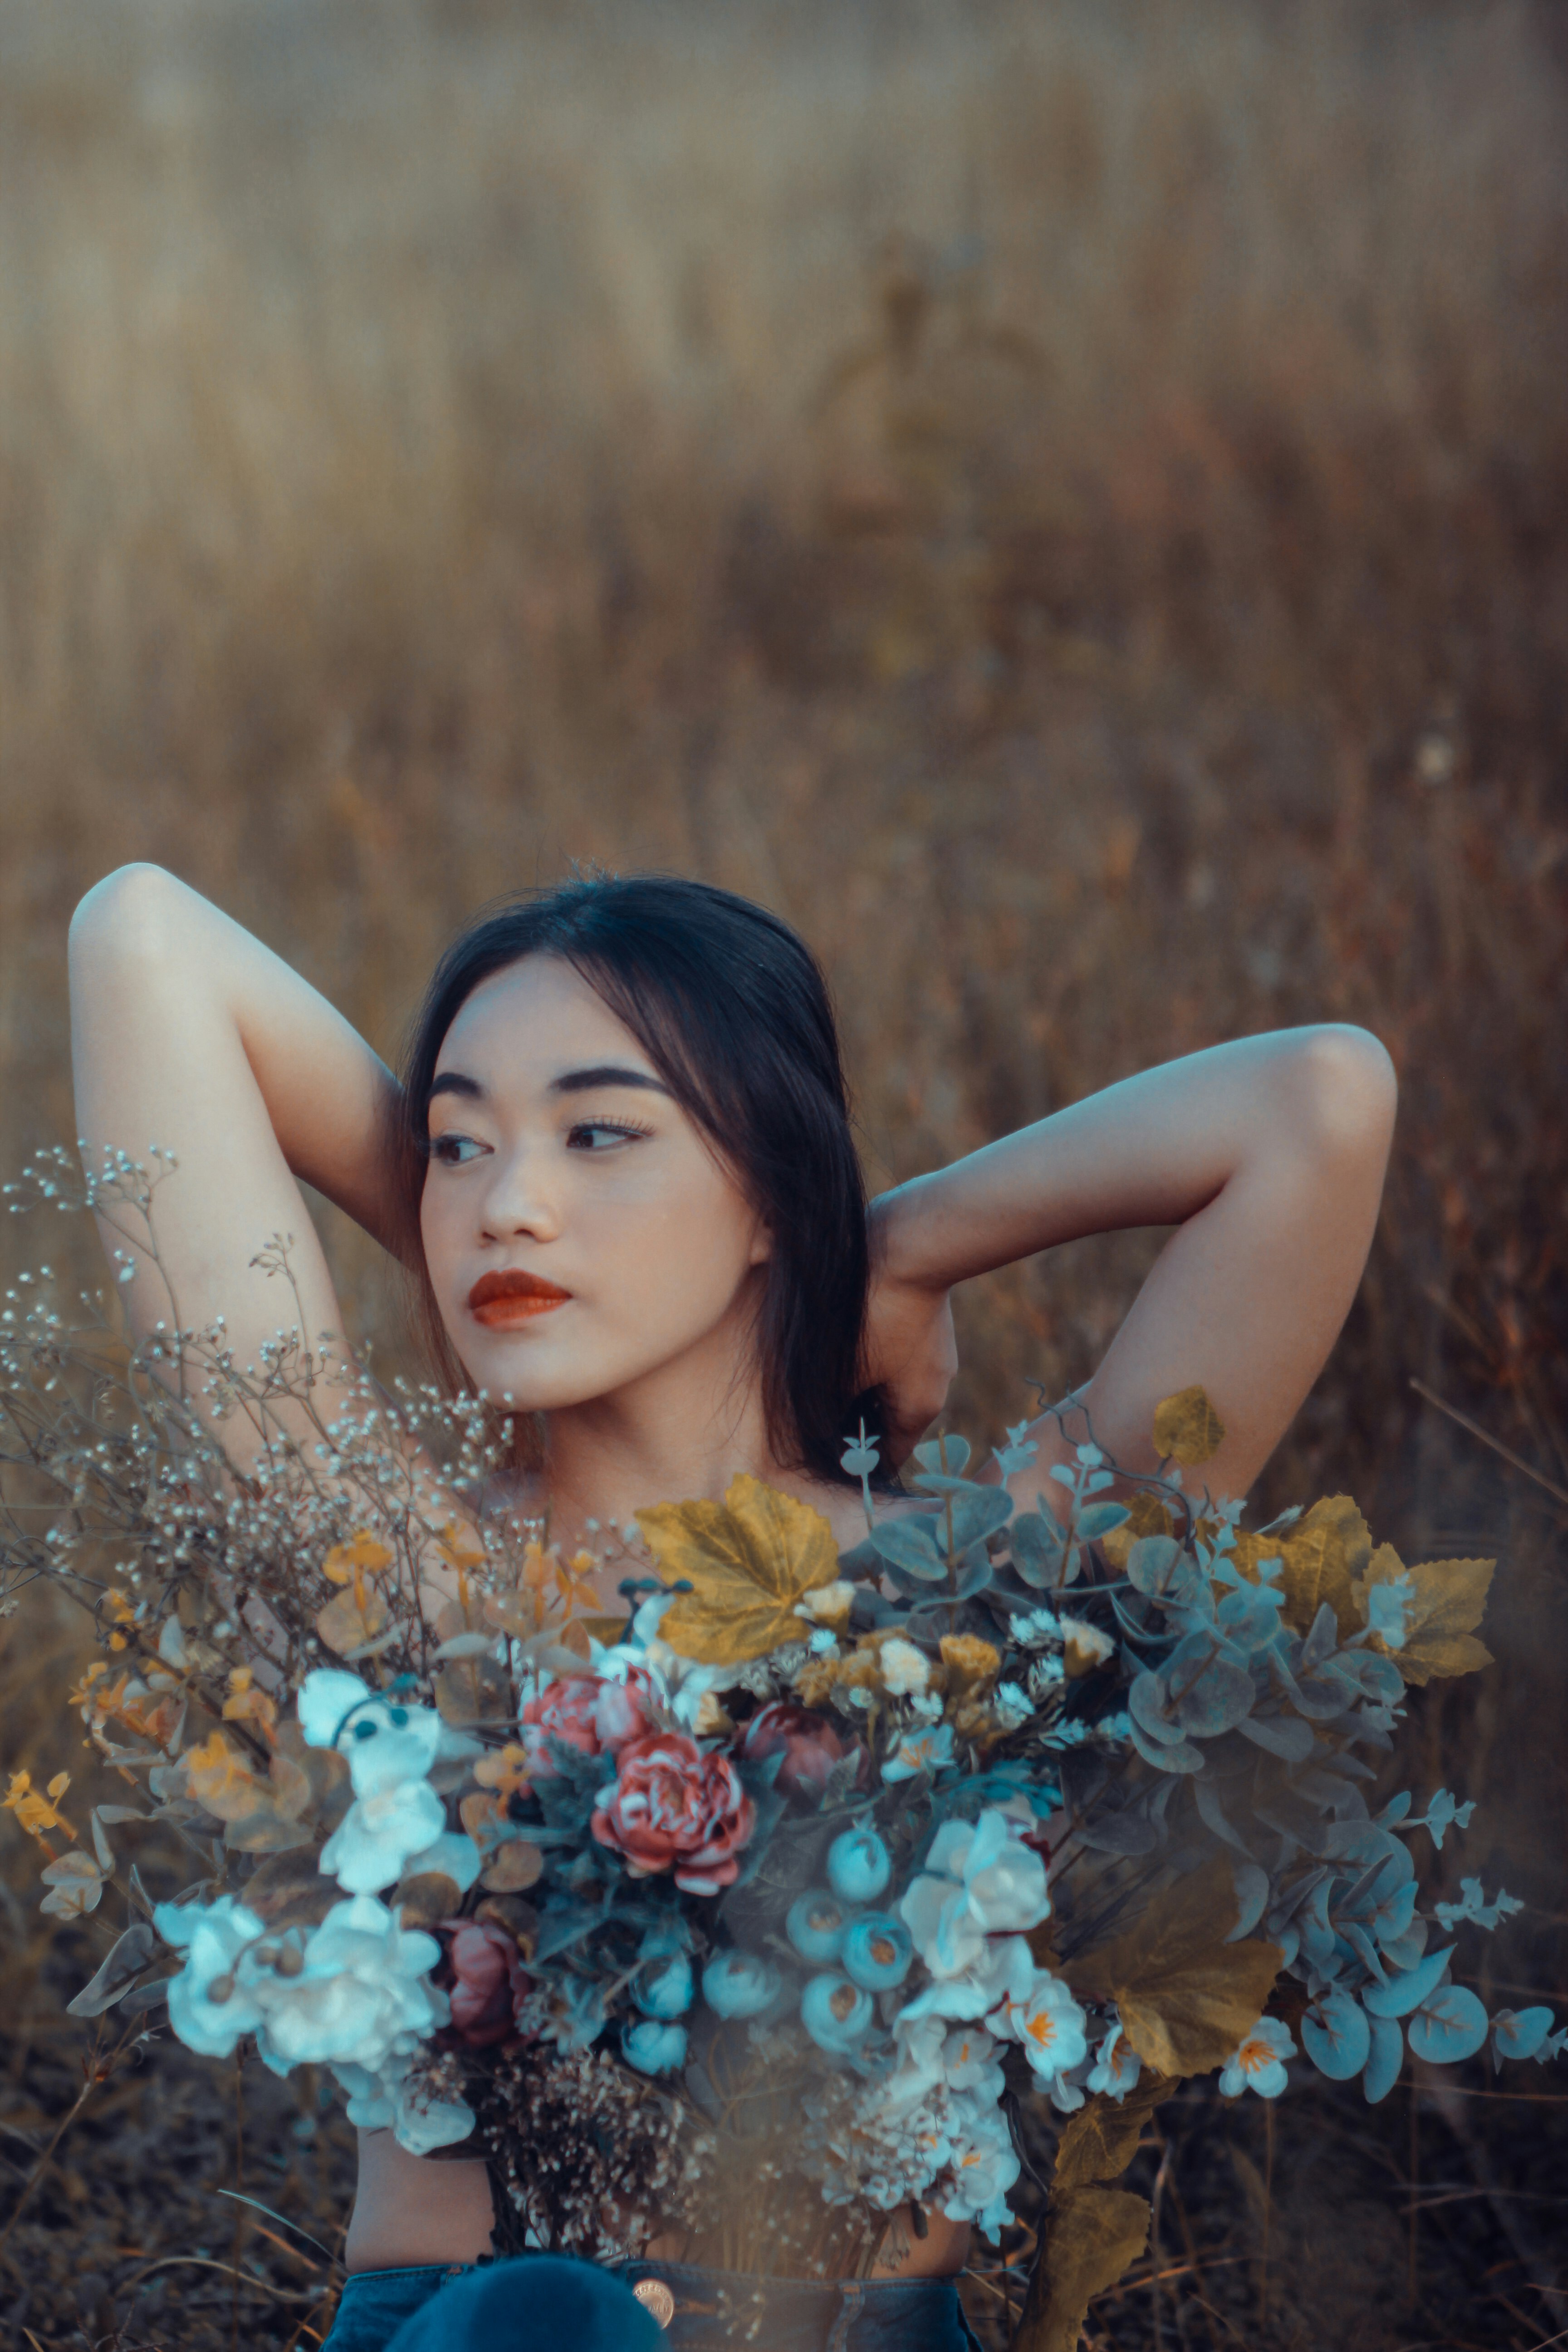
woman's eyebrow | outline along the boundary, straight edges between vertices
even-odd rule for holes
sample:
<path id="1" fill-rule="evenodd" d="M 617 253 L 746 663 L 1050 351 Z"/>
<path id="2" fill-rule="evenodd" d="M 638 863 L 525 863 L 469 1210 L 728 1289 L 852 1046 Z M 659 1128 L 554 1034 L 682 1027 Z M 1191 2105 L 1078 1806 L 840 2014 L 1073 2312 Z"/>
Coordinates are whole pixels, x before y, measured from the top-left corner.
<path id="1" fill-rule="evenodd" d="M 429 1087 L 426 1100 L 432 1100 L 441 1094 L 453 1094 L 466 1098 L 484 1099 L 486 1090 L 473 1078 L 456 1071 L 447 1071 L 436 1076 Z"/>
<path id="2" fill-rule="evenodd" d="M 550 1091 L 559 1094 L 573 1094 L 606 1087 L 639 1088 L 668 1095 L 669 1089 L 649 1074 L 621 1066 L 601 1065 L 568 1071 L 552 1080 Z"/>

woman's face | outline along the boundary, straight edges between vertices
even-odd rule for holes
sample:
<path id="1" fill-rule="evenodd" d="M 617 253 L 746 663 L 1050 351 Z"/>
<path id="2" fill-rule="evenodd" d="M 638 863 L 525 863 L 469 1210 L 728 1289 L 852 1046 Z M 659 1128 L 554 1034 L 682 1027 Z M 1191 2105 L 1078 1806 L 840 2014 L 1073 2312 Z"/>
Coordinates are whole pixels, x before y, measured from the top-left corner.
<path id="1" fill-rule="evenodd" d="M 466 1000 L 440 1047 L 429 1103 L 430 1158 L 422 1194 L 421 1224 L 426 1264 L 443 1320 L 462 1363 L 481 1391 L 529 1410 L 554 1410 L 611 1394 L 706 1348 L 731 1353 L 770 1245 L 755 1212 L 624 1025 L 571 965 L 541 954 L 490 977 Z"/>

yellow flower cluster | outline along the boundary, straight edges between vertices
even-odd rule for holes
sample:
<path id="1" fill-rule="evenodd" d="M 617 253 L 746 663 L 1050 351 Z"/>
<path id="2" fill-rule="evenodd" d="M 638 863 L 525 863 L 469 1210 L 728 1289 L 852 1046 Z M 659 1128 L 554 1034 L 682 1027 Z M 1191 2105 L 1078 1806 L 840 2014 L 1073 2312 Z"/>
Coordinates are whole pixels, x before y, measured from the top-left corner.
<path id="1" fill-rule="evenodd" d="M 65 1770 L 55 1775 L 47 1785 L 47 1793 L 34 1791 L 30 1773 L 24 1769 L 11 1773 L 7 1793 L 0 1806 L 14 1812 L 22 1830 L 47 1844 L 46 1832 L 58 1828 L 73 1840 L 78 1833 L 58 1810 L 58 1801 L 70 1785 L 70 1774 Z"/>

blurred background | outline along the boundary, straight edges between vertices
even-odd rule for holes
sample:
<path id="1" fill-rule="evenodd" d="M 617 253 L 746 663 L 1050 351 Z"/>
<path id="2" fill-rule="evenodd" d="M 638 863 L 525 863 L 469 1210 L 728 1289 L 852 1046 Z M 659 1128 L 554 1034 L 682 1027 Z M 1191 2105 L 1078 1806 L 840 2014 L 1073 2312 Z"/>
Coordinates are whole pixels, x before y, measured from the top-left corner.
<path id="1" fill-rule="evenodd" d="M 392 1057 L 443 940 L 485 898 L 590 860 L 698 874 L 776 907 L 822 953 L 839 999 L 873 1183 L 895 1181 L 1146 1065 L 1243 1032 L 1330 1017 L 1367 1024 L 1396 1058 L 1404 1106 L 1384 1213 L 1363 1296 L 1333 1362 L 1263 1483 L 1264 1507 L 1347 1488 L 1406 1558 L 1497 1552 L 1490 1674 L 1416 1698 L 1399 1773 L 1479 1800 L 1475 1828 L 1435 1860 L 1434 1894 L 1479 1869 L 1532 1906 L 1474 1965 L 1501 1998 L 1564 1997 L 1568 1458 L 1568 18 L 1548 0 L 0 0 L 0 1159 L 71 1137 L 64 933 L 80 892 L 127 857 L 163 861 L 287 954 Z M 1374 2115 L 1323 2084 L 1280 2109 L 1278 2156 L 1257 2116 L 1188 2102 L 1155 2150 L 1186 2149 L 1157 2256 L 1090 2321 L 1100 2345 L 1532 2346 L 1568 2327 L 1550 2255 L 1563 2242 L 1568 2084 L 1558 2069 L 1489 2086 L 1477 2068 L 1465 2095 L 1404 2088 Z M 71 2126 L 0 2256 L 0 2326 L 34 2346 L 310 2345 L 324 2334 L 352 2159 L 312 2088 L 260 2084 L 248 2158 L 232 2084 L 162 2053 Z M 970 1286 L 953 1420 L 979 1438 L 1092 1366 L 1158 1242 L 1087 1244 Z M 7 1821 L 0 1835 L 8 1982 L 0 2051 L 0 2194 L 21 2187 L 79 2088 L 83 2031 L 59 2010 L 106 1940 L 95 1921 L 46 1948 L 32 1849 Z M 42 1604 L 0 1625 L 5 1763 L 90 1772 L 63 1696 L 82 1640 Z M 323 1211 L 354 1328 L 393 1366 L 410 1355 L 371 1247 Z M 98 1279 L 82 1234 L 0 1232 L 3 1261 Z M 310 2249 L 216 2191 L 240 2182 L 325 2242 Z"/>

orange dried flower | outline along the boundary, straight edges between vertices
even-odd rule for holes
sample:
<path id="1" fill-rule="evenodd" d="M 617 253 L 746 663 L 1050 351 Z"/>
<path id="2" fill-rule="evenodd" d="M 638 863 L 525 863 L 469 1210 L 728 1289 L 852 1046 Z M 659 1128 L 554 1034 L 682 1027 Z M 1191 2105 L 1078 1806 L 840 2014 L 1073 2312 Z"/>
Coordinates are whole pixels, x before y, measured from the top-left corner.
<path id="1" fill-rule="evenodd" d="M 1000 1672 L 1002 1661 L 999 1652 L 989 1643 L 973 1634 L 949 1634 L 942 1637 L 940 1644 L 942 1659 L 949 1673 L 950 1686 L 956 1691 L 983 1685 L 994 1680 Z"/>
<path id="2" fill-rule="evenodd" d="M 73 1839 L 78 1834 L 58 1810 L 58 1801 L 70 1785 L 70 1775 L 66 1770 L 57 1774 L 47 1784 L 47 1794 L 33 1790 L 30 1773 L 25 1769 L 11 1773 L 7 1793 L 0 1805 L 15 1813 L 23 1831 L 43 1842 L 46 1831 L 58 1829 Z"/>

